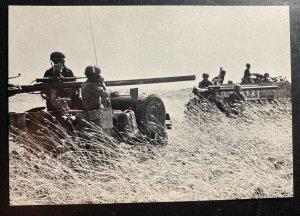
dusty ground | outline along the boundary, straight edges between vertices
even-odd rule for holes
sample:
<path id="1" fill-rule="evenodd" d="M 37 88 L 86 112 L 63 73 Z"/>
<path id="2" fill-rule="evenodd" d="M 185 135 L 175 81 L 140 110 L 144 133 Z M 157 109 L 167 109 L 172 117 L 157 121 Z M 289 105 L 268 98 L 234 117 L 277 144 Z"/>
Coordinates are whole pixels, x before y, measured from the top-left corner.
<path id="1" fill-rule="evenodd" d="M 66 204 L 128 202 L 148 202 L 171 201 L 201 200 L 240 199 L 276 197 L 288 197 L 293 195 L 292 173 L 292 137 L 291 104 L 288 99 L 266 104 L 250 104 L 242 118 L 229 118 L 212 107 L 209 112 L 204 112 L 200 109 L 195 109 L 193 114 L 185 115 L 185 104 L 190 96 L 190 90 L 178 90 L 176 91 L 159 91 L 173 120 L 173 128 L 169 133 L 169 145 L 162 147 L 155 147 L 147 144 L 131 146 L 113 141 L 103 143 L 97 135 L 90 135 L 99 141 L 94 141 L 96 151 L 88 151 L 78 147 L 55 158 L 48 154 L 34 155 L 29 155 L 22 145 L 10 141 L 10 201 L 12 205 Z M 21 95 L 11 98 L 9 110 L 18 112 L 37 106 L 43 106 L 44 102 L 30 95 Z"/>

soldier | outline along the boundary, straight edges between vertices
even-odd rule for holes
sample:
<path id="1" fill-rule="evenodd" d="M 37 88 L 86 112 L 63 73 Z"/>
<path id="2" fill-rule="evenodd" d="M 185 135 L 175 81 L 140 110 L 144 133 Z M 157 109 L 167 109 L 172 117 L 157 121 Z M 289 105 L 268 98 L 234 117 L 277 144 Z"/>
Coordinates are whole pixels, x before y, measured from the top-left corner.
<path id="1" fill-rule="evenodd" d="M 71 104 L 71 108 L 78 106 L 78 92 L 75 91 L 71 89 L 51 89 L 46 91 L 42 91 L 41 94 L 42 98 L 46 100 L 46 105 L 48 110 L 51 111 L 56 111 L 60 109 L 60 104 L 56 102 L 57 98 L 62 98 L 67 97 L 71 99 L 70 104 Z M 65 56 L 63 53 L 59 52 L 53 52 L 50 56 L 50 60 L 52 67 L 47 70 L 44 74 L 45 78 L 49 77 L 50 78 L 70 77 L 74 77 L 74 75 L 71 69 L 67 68 L 65 65 Z M 58 80 L 54 80 L 50 82 L 58 82 Z"/>
<path id="2" fill-rule="evenodd" d="M 71 69 L 67 68 L 65 65 L 65 56 L 63 53 L 59 52 L 52 52 L 50 56 L 50 60 L 52 67 L 45 72 L 44 77 L 74 77 L 74 75 Z"/>
<path id="3" fill-rule="evenodd" d="M 234 89 L 235 91 L 229 95 L 228 102 L 230 106 L 233 109 L 231 109 L 234 114 L 238 114 L 240 112 L 237 110 L 241 110 L 241 108 L 243 108 L 244 101 L 246 101 L 246 96 L 241 92 L 242 88 L 242 86 L 238 84 L 234 86 Z"/>
<path id="4" fill-rule="evenodd" d="M 96 66 L 87 66 L 85 70 L 85 74 L 87 78 L 86 82 L 83 83 L 81 88 L 83 104 L 84 109 L 88 111 L 95 110 L 105 106 L 105 101 L 108 97 L 108 95 L 106 91 L 106 87 L 103 79 L 100 74 L 101 72 L 100 68 Z M 101 104 L 101 100 L 102 98 L 102 102 Z"/>
<path id="5" fill-rule="evenodd" d="M 212 82 L 211 82 L 208 80 L 209 76 L 209 74 L 205 73 L 203 73 L 202 78 L 203 76 L 203 80 L 199 83 L 199 88 L 206 88 L 210 86 L 213 86 Z"/>
<path id="6" fill-rule="evenodd" d="M 244 72 L 244 76 L 242 80 L 243 83 L 251 83 L 252 82 L 250 70 L 251 65 L 248 63 L 246 65 L 246 70 Z"/>
<path id="7" fill-rule="evenodd" d="M 226 71 L 221 68 L 220 67 L 220 72 L 218 76 L 217 77 L 213 78 L 212 82 L 216 85 L 223 84 L 224 79 L 226 74 Z"/>
<path id="8" fill-rule="evenodd" d="M 265 73 L 261 81 L 262 82 L 272 83 L 274 81 L 270 78 L 269 73 Z"/>

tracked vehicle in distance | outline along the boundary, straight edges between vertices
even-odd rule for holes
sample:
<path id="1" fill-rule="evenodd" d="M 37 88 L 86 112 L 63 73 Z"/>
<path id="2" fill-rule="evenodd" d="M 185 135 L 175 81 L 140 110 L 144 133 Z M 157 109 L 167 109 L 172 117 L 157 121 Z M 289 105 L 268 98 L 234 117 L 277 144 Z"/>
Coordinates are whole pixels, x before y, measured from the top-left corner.
<path id="1" fill-rule="evenodd" d="M 262 82 L 263 75 L 255 74 L 256 78 L 252 83 L 238 83 L 241 87 L 243 92 L 246 97 L 248 102 L 265 101 L 271 101 L 275 99 L 286 98 L 291 98 L 291 85 L 286 79 L 281 77 L 273 78 L 273 82 Z M 199 107 L 206 106 L 208 102 L 215 103 L 219 110 L 227 114 L 231 112 L 231 108 L 228 104 L 228 99 L 230 94 L 235 91 L 234 88 L 237 84 L 231 83 L 226 84 L 221 84 L 204 88 L 200 88 L 194 87 L 192 91 L 193 97 L 189 101 L 186 106 L 188 111 L 195 107 Z"/>
<path id="2" fill-rule="evenodd" d="M 71 135 L 75 135 L 88 128 L 99 127 L 111 136 L 124 141 L 135 139 L 146 139 L 152 143 L 157 144 L 167 144 L 168 140 L 167 129 L 171 129 L 172 126 L 169 115 L 161 98 L 155 94 L 138 94 L 138 88 L 131 88 L 129 95 L 121 95 L 116 91 L 109 91 L 109 97 L 102 107 L 96 110 L 88 111 L 84 110 L 80 96 L 80 89 L 83 82 L 76 81 L 76 77 L 66 77 L 62 78 L 44 78 L 36 79 L 36 84 L 19 86 L 11 85 L 8 86 L 8 96 L 11 97 L 17 94 L 26 93 L 40 93 L 51 90 L 57 91 L 64 89 L 73 92 L 72 96 L 55 99 L 56 106 L 55 110 L 47 110 L 46 107 L 36 107 L 21 113 L 9 112 L 10 127 L 11 131 L 21 131 L 33 136 L 42 137 L 43 131 L 52 130 L 53 125 L 58 125 L 68 131 Z M 189 76 L 182 76 L 144 79 L 105 81 L 106 87 L 171 82 L 190 81 L 195 79 L 195 75 Z"/>
<path id="3" fill-rule="evenodd" d="M 248 100 L 252 101 L 259 100 L 282 98 L 286 98 L 284 97 L 290 98 L 291 96 L 291 85 L 287 80 L 283 79 L 282 80 L 275 82 L 269 83 L 265 82 L 249 83 L 239 83 L 242 87 L 242 89 Z M 207 88 L 196 88 L 196 86 L 193 90 L 193 93 L 200 98 L 204 99 L 213 94 L 216 94 L 223 97 L 225 99 L 227 99 L 230 93 L 234 91 L 234 86 L 237 85 L 232 83 L 230 84 L 222 84 L 218 86 L 211 86 Z"/>

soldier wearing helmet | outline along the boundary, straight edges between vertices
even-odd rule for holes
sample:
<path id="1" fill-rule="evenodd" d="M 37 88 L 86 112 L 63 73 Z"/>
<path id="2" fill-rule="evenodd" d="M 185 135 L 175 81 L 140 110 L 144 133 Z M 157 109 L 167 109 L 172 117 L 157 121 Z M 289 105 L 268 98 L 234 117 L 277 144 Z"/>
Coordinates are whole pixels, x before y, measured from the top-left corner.
<path id="1" fill-rule="evenodd" d="M 51 65 L 52 67 L 45 72 L 44 77 L 74 77 L 74 75 L 71 69 L 67 68 L 65 65 L 65 56 L 63 53 L 59 52 L 53 52 L 52 54 L 51 52 L 50 59 Z"/>
<path id="2" fill-rule="evenodd" d="M 252 83 L 251 75 L 250 70 L 251 65 L 248 63 L 246 64 L 246 68 L 244 72 L 244 77 L 242 78 L 242 82 L 245 83 Z"/>
<path id="3" fill-rule="evenodd" d="M 73 90 L 74 89 L 49 89 L 51 90 L 42 91 L 41 94 L 42 98 L 46 100 L 46 105 L 48 110 L 51 111 L 55 111 L 59 109 L 56 101 L 58 98 L 69 97 L 71 100 L 70 104 L 72 109 L 78 105 L 77 101 L 79 96 L 78 92 Z M 50 54 L 50 62 L 52 67 L 47 70 L 44 74 L 45 78 L 49 77 L 50 78 L 57 77 L 55 78 L 66 77 L 74 77 L 74 75 L 71 69 L 67 68 L 65 65 L 65 56 L 63 53 L 59 52 L 54 52 Z M 58 82 L 56 81 L 50 81 L 53 82 Z"/>
<path id="4" fill-rule="evenodd" d="M 228 101 L 229 105 L 233 108 L 237 108 L 241 106 L 244 102 L 245 100 L 246 102 L 246 96 L 241 92 L 242 88 L 242 86 L 238 84 L 237 83 L 234 87 L 234 92 L 229 95 L 229 97 Z"/>
<path id="5" fill-rule="evenodd" d="M 107 99 L 108 99 L 108 95 L 106 91 L 106 87 L 104 81 L 104 80 L 101 76 L 101 71 L 99 67 L 95 66 L 87 66 L 85 70 L 85 74 L 87 78 L 86 82 L 83 83 L 81 89 L 83 104 L 84 109 L 88 111 L 98 109 L 104 106 Z M 101 101 L 102 98 L 102 103 Z"/>
<path id="6" fill-rule="evenodd" d="M 208 81 L 209 75 L 208 73 L 203 73 L 202 78 L 203 76 L 203 79 L 200 83 L 199 81 L 199 86 L 197 87 L 202 88 L 207 88 L 208 86 L 212 86 L 213 85 L 211 81 L 210 83 L 209 79 Z"/>
<path id="7" fill-rule="evenodd" d="M 261 81 L 262 82 L 272 83 L 274 81 L 270 78 L 269 73 L 265 73 Z"/>

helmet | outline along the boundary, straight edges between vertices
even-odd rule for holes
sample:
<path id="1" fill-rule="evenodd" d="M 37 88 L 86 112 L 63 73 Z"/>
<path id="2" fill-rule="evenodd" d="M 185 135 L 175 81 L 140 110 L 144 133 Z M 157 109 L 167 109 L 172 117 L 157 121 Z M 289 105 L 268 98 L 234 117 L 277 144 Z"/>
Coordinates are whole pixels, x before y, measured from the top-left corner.
<path id="1" fill-rule="evenodd" d="M 209 74 L 207 73 L 203 73 L 202 77 L 204 78 L 208 78 L 209 76 Z"/>
<path id="2" fill-rule="evenodd" d="M 246 67 L 250 67 L 251 66 L 248 62 L 246 65 Z"/>
<path id="3" fill-rule="evenodd" d="M 60 63 L 60 62 L 64 61 L 65 57 L 65 55 L 63 53 L 59 52 L 53 52 L 52 54 L 51 52 L 50 59 L 51 60 L 56 64 L 56 63 Z"/>
<path id="4" fill-rule="evenodd" d="M 234 87 L 235 90 L 238 91 L 242 90 L 242 86 L 238 84 L 237 83 Z"/>
<path id="5" fill-rule="evenodd" d="M 265 77 L 269 77 L 269 73 L 265 73 L 264 76 Z"/>
<path id="6" fill-rule="evenodd" d="M 59 59 L 65 59 L 65 55 L 63 53 L 59 52 L 53 52 L 52 54 L 51 52 L 50 59 L 50 60 Z"/>
<path id="7" fill-rule="evenodd" d="M 87 77 L 91 77 L 97 75 L 99 75 L 101 72 L 100 68 L 96 66 L 87 66 L 85 70 L 85 76 Z"/>

